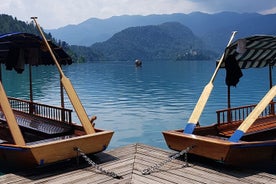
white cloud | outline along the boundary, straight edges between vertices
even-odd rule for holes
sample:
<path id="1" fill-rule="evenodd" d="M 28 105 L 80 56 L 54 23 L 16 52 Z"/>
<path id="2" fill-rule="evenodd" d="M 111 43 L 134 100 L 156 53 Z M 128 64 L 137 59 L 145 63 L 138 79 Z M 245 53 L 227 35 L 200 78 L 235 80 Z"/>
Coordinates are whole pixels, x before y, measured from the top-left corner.
<path id="1" fill-rule="evenodd" d="M 107 18 L 112 16 L 125 15 L 140 15 L 159 14 L 182 13 L 190 13 L 196 11 L 200 11 L 210 13 L 225 11 L 246 12 L 275 13 L 276 4 L 276 0 L 141 0 L 137 1 L 131 0 L 6 0 L 1 2 L 0 7 L 0 12 L 6 14 L 12 15 L 18 19 L 29 22 L 31 16 L 35 16 L 39 17 L 38 21 L 42 27 L 49 29 L 56 28 L 70 24 L 77 24 L 88 19 L 93 17 L 98 18 Z"/>

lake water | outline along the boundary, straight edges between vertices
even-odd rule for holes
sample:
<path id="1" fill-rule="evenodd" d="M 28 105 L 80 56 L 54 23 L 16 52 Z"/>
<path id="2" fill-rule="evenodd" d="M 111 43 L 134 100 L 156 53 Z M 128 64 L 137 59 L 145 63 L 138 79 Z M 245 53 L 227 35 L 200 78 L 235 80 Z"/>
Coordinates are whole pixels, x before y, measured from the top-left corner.
<path id="1" fill-rule="evenodd" d="M 142 68 L 136 68 L 133 62 L 110 62 L 75 64 L 63 67 L 65 75 L 70 79 L 76 90 L 90 118 L 93 114 L 97 116 L 96 127 L 116 131 L 108 149 L 122 146 L 134 143 L 142 143 L 161 148 L 168 149 L 162 135 L 162 131 L 166 130 L 183 128 L 186 124 L 193 109 L 204 87 L 209 81 L 215 69 L 215 61 L 144 61 Z M 268 68 L 263 69 L 249 69 L 243 71 L 243 76 L 236 88 L 231 88 L 232 92 L 232 107 L 239 105 L 247 105 L 256 103 L 262 98 L 269 87 L 268 76 Z M 41 66 L 32 68 L 33 74 L 34 101 L 54 105 L 60 105 L 59 86 L 59 75 L 55 66 Z M 226 108 L 227 106 L 227 88 L 224 82 L 225 78 L 225 69 L 219 71 L 214 83 L 214 88 L 200 120 L 200 125 L 207 125 L 216 122 L 216 110 Z M 29 99 L 28 72 L 28 66 L 24 73 L 19 75 L 12 71 L 3 71 L 3 81 L 7 94 L 11 96 Z M 66 98 L 66 108 L 72 108 L 67 97 Z M 73 121 L 78 122 L 77 116 L 74 114 Z"/>

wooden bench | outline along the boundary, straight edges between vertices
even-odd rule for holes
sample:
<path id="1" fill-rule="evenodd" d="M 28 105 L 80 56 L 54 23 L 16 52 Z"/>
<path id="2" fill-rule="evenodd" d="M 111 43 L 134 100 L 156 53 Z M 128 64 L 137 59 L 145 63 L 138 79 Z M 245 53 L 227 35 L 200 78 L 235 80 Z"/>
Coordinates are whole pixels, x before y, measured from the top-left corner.
<path id="1" fill-rule="evenodd" d="M 1 139 L 0 140 L 0 144 L 7 143 L 8 141 Z"/>
<path id="2" fill-rule="evenodd" d="M 248 135 L 265 131 L 273 129 L 276 129 L 276 116 L 270 116 L 266 117 L 258 118 L 248 130 L 245 134 L 246 135 Z M 228 123 L 222 124 L 217 127 L 220 135 L 228 137 L 230 137 L 239 126 L 242 122 L 243 121 L 236 121 L 238 122 Z"/>
<path id="3" fill-rule="evenodd" d="M 38 117 L 34 115 L 30 115 L 25 113 L 14 111 L 15 117 L 18 124 L 21 127 L 36 131 L 46 134 L 52 135 L 57 134 L 65 133 L 71 131 L 72 129 L 72 127 L 68 124 L 51 120 L 49 120 L 45 118 Z M 5 117 L 2 111 L 0 111 L 0 120 L 2 121 L 6 121 Z"/>
<path id="4" fill-rule="evenodd" d="M 44 143 L 55 141 L 63 140 L 66 139 L 71 138 L 76 136 L 74 135 L 68 135 L 64 136 L 60 136 L 46 139 L 35 141 L 26 143 L 28 146 L 33 145 Z"/>

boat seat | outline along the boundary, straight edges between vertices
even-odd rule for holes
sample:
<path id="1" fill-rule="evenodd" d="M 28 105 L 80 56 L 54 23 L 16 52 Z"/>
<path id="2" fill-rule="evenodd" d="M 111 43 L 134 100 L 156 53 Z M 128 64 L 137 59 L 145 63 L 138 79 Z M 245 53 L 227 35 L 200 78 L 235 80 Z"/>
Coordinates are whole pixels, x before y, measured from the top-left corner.
<path id="1" fill-rule="evenodd" d="M 75 135 L 69 135 L 65 136 L 62 136 L 50 138 L 36 141 L 26 143 L 26 145 L 30 146 L 33 145 L 45 143 L 49 142 L 58 141 L 70 138 L 75 137 Z"/>
<path id="2" fill-rule="evenodd" d="M 269 130 L 274 129 L 276 129 L 276 116 L 270 116 L 266 117 L 258 118 L 248 130 L 244 135 L 249 135 L 254 133 L 258 133 Z M 241 122 L 235 122 L 230 125 L 228 123 L 220 125 L 217 127 L 219 131 L 219 134 L 223 136 L 230 137 L 239 126 Z"/>
<path id="3" fill-rule="evenodd" d="M 0 144 L 7 143 L 8 143 L 8 141 L 1 139 L 0 140 Z"/>
<path id="4" fill-rule="evenodd" d="M 0 120 L 2 121 L 6 121 L 4 114 L 0 109 Z"/>
<path id="5" fill-rule="evenodd" d="M 51 135 L 64 133 L 68 132 L 72 130 L 72 127 L 68 124 L 63 123 L 61 122 L 50 120 L 32 115 L 27 114 L 15 111 L 14 110 L 15 117 L 18 124 L 21 127 L 29 129 L 43 133 Z M 0 118 L 2 121 L 6 121 L 5 117 L 2 111 L 0 111 Z"/>
<path id="6" fill-rule="evenodd" d="M 63 133 L 68 132 L 71 130 L 71 126 L 68 124 L 63 123 L 51 120 L 46 120 L 48 119 L 32 116 L 31 117 L 31 118 L 24 116 L 16 114 L 16 119 L 19 125 L 19 126 L 24 127 L 30 129 L 48 134 L 59 134 Z"/>
<path id="7" fill-rule="evenodd" d="M 220 136 L 214 135 L 206 135 L 206 137 L 208 137 L 222 140 L 228 140 L 228 138 Z"/>

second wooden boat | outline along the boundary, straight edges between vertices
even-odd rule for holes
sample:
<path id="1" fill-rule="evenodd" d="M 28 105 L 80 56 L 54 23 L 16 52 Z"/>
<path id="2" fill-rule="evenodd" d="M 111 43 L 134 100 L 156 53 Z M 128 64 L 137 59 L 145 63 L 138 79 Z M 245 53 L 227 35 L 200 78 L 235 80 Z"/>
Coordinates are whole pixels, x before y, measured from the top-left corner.
<path id="1" fill-rule="evenodd" d="M 204 107 L 203 100 L 199 100 L 194 112 L 195 116 L 191 117 L 189 122 L 184 129 L 178 130 L 170 130 L 162 132 L 169 148 L 178 151 L 184 150 L 188 147 L 192 147 L 189 153 L 208 158 L 228 164 L 233 165 L 242 165 L 264 163 L 276 163 L 276 126 L 275 103 L 273 100 L 276 94 L 276 86 L 272 84 L 272 79 L 271 75 L 272 67 L 276 65 L 276 37 L 263 35 L 261 36 L 253 36 L 237 40 L 226 48 L 218 68 L 226 68 L 227 77 L 226 80 L 228 87 L 228 92 L 230 92 L 230 86 L 237 84 L 241 75 L 239 69 L 269 67 L 270 89 L 260 101 L 258 104 L 238 107 L 234 108 L 230 106 L 230 94 L 228 94 L 228 108 L 226 109 L 217 111 L 217 122 L 208 126 L 197 126 L 197 122 L 201 112 L 198 113 L 197 107 Z M 201 98 L 205 96 L 203 91 Z"/>

